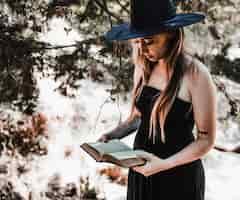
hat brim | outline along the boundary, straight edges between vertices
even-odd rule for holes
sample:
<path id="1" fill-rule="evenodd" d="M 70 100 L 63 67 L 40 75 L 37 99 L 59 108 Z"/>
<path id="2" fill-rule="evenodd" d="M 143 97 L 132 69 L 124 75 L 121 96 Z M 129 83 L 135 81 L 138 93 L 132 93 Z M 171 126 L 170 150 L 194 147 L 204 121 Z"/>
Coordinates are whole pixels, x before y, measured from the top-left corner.
<path id="1" fill-rule="evenodd" d="M 140 31 L 131 29 L 129 23 L 124 23 L 119 25 L 113 26 L 111 30 L 106 33 L 105 38 L 108 40 L 124 40 L 136 38 L 140 37 L 144 37 L 156 34 L 167 29 L 174 29 L 186 26 L 202 21 L 205 17 L 205 15 L 197 13 L 179 13 L 181 14 L 176 14 L 173 18 L 160 22 L 158 27 L 156 27 L 153 29 L 149 30 L 149 29 Z"/>

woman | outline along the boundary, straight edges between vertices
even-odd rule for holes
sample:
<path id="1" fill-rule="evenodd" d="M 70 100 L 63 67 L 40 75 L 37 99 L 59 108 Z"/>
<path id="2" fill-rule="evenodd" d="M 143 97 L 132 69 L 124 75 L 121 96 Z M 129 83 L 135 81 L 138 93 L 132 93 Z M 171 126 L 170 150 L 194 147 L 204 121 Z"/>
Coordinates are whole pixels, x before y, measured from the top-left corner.
<path id="1" fill-rule="evenodd" d="M 210 74 L 205 65 L 186 53 L 183 48 L 184 34 L 183 27 L 200 21 L 204 19 L 204 15 L 195 13 L 181 14 L 176 14 L 176 9 L 171 0 L 151 0 L 147 1 L 141 0 L 133 0 L 131 3 L 131 20 L 130 24 L 125 23 L 114 27 L 106 34 L 108 40 L 129 40 L 132 46 L 133 52 L 133 61 L 135 65 L 134 76 L 133 99 L 131 114 L 125 122 L 109 133 L 103 135 L 99 140 L 104 141 L 115 138 L 123 138 L 138 128 L 134 142 L 134 149 L 144 149 L 148 153 L 139 155 L 147 159 L 147 163 L 142 166 L 138 166 L 130 168 L 128 174 L 127 200 L 174 200 L 178 199 L 203 200 L 205 193 L 205 175 L 203 165 L 201 159 L 214 145 L 216 128 L 216 90 Z M 195 123 L 197 134 L 196 140 L 192 132 Z"/>

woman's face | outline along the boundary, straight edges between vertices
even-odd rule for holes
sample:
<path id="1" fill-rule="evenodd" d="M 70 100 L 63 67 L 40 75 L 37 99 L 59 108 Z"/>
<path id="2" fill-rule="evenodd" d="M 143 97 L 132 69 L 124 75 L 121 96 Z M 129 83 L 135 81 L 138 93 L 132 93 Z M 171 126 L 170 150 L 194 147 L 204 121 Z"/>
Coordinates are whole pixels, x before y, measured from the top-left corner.
<path id="1" fill-rule="evenodd" d="M 149 60 L 153 62 L 156 62 L 161 59 L 165 57 L 168 45 L 167 46 L 170 37 L 171 35 L 172 34 L 168 32 L 164 32 L 156 35 L 140 38 L 137 38 L 132 40 L 133 44 L 138 45 L 139 51 L 140 49 L 140 54 L 141 54 L 147 58 Z"/>

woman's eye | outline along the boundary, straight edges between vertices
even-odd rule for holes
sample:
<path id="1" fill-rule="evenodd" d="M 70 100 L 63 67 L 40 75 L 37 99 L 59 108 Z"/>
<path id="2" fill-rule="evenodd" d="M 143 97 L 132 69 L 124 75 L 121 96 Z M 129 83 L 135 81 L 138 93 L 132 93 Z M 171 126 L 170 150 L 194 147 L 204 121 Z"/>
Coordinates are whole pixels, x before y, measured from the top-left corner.
<path id="1" fill-rule="evenodd" d="M 132 43 L 136 44 L 139 43 L 139 40 L 135 39 L 132 39 Z"/>
<path id="2" fill-rule="evenodd" d="M 153 43 L 153 40 L 146 40 L 143 42 L 147 45 L 149 45 Z"/>

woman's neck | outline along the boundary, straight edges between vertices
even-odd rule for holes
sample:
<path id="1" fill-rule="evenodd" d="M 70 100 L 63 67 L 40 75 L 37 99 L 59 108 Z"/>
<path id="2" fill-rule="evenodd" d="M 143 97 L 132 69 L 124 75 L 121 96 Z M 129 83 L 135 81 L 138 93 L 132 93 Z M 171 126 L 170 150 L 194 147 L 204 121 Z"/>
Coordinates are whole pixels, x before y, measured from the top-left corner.
<path id="1" fill-rule="evenodd" d="M 155 73 L 157 73 L 162 76 L 166 76 L 167 74 L 167 64 L 165 60 L 164 59 L 160 59 L 157 64 L 156 64 L 154 68 L 156 69 L 154 69 Z"/>

